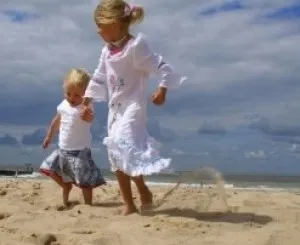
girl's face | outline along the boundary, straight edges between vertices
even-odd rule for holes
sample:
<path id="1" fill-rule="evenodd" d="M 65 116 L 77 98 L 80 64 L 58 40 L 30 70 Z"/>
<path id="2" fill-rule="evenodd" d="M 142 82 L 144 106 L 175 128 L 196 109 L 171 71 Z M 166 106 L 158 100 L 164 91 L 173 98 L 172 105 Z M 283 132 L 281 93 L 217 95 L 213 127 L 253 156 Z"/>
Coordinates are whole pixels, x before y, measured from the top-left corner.
<path id="1" fill-rule="evenodd" d="M 64 96 L 65 98 L 69 103 L 72 107 L 75 107 L 81 104 L 83 100 L 84 92 L 85 92 L 83 88 L 72 86 L 64 86 Z"/>
<path id="2" fill-rule="evenodd" d="M 98 29 L 97 28 L 97 32 L 104 41 L 108 43 L 114 42 L 119 40 L 123 38 L 125 33 L 123 32 L 124 28 L 122 28 L 122 23 L 118 20 L 113 23 L 109 24 L 101 24 L 97 25 Z"/>

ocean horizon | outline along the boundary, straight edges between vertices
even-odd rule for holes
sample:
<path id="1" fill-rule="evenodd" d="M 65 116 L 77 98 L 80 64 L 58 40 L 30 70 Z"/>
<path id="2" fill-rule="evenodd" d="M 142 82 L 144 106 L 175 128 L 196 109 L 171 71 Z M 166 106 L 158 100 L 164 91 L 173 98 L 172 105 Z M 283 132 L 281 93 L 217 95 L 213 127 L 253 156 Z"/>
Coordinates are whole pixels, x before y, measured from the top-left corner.
<path id="1" fill-rule="evenodd" d="M 251 173 L 247 172 L 237 173 L 222 172 L 210 167 L 204 167 L 189 171 L 173 171 L 175 172 L 157 174 L 145 177 L 145 179 L 149 185 L 171 186 L 180 181 L 184 185 L 188 187 L 211 188 L 216 186 L 221 181 L 223 186 L 225 189 L 246 190 L 277 191 L 285 191 L 300 192 L 300 175 L 264 173 Z M 18 178 L 32 180 L 45 180 L 49 178 L 39 173 L 37 166 L 32 166 L 35 171 L 31 174 L 26 174 L 15 177 L 0 176 L 0 178 L 14 179 Z M 108 181 L 108 182 L 115 183 L 116 179 L 113 173 L 108 169 L 101 169 L 104 176 Z M 0 169 L 9 169 L 13 170 L 24 169 L 24 166 L 16 165 L 0 165 Z M 218 174 L 221 177 L 217 177 Z"/>

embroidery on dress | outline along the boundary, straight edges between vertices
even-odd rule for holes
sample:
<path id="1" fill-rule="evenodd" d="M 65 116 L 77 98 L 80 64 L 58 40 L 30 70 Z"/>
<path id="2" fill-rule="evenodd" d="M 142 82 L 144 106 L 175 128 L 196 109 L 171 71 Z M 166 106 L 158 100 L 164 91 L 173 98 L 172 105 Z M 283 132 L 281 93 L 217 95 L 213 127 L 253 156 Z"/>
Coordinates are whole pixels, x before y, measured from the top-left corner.
<path id="1" fill-rule="evenodd" d="M 112 75 L 111 75 L 108 80 L 109 86 L 110 86 L 113 93 L 116 92 L 120 92 L 122 88 L 125 84 L 124 79 L 119 77 L 120 78 L 116 78 Z"/>
<path id="2" fill-rule="evenodd" d="M 116 91 L 119 92 L 124 85 L 125 85 L 124 80 L 123 78 L 118 78 L 117 80 L 116 87 Z"/>
<path id="3" fill-rule="evenodd" d="M 110 106 L 111 110 L 113 110 L 112 120 L 111 121 L 109 127 L 110 130 L 113 124 L 114 124 L 117 119 L 117 113 L 122 104 L 119 102 L 117 103 L 110 104 L 112 105 Z"/>
<path id="4" fill-rule="evenodd" d="M 110 86 L 112 93 L 116 92 L 120 92 L 125 84 L 124 79 L 120 77 L 118 78 L 112 75 L 110 75 L 108 81 L 108 85 Z M 110 106 L 110 108 L 113 112 L 112 119 L 109 125 L 109 129 L 111 129 L 112 125 L 114 124 L 117 119 L 117 114 L 121 106 L 121 103 L 117 102 L 116 103 L 112 103 Z"/>

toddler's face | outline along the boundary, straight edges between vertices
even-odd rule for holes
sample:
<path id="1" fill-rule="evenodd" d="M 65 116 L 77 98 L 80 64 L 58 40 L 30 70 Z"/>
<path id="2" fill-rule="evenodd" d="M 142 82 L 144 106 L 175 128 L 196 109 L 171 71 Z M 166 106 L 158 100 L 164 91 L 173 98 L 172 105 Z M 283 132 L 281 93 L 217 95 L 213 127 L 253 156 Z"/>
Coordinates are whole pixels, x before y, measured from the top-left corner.
<path id="1" fill-rule="evenodd" d="M 83 88 L 72 86 L 64 86 L 64 96 L 65 98 L 69 103 L 72 107 L 75 107 L 81 104 L 83 100 L 84 92 L 85 92 Z"/>

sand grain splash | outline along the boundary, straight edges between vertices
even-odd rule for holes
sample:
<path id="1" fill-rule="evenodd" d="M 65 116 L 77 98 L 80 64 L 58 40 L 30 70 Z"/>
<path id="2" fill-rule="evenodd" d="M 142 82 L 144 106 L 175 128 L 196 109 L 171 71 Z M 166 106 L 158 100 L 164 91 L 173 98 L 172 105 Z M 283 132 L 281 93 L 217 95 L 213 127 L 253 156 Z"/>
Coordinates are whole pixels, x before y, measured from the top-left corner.
<path id="1" fill-rule="evenodd" d="M 173 193 L 179 188 L 181 184 L 195 184 L 201 188 L 202 188 L 205 193 L 208 197 L 208 201 L 203 210 L 204 211 L 208 211 L 212 203 L 214 198 L 220 199 L 223 203 L 225 211 L 231 211 L 233 210 L 228 204 L 226 192 L 225 187 L 225 182 L 223 178 L 221 173 L 215 169 L 211 167 L 202 167 L 198 169 L 191 172 L 184 172 L 178 175 L 178 179 L 177 183 L 163 194 L 159 199 L 155 200 L 153 206 L 152 204 L 151 209 L 156 209 L 162 206 Z M 204 184 L 210 186 L 207 188 L 203 188 Z"/>

